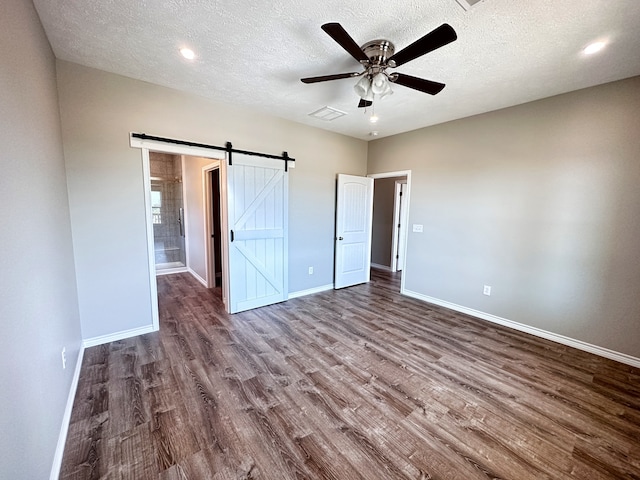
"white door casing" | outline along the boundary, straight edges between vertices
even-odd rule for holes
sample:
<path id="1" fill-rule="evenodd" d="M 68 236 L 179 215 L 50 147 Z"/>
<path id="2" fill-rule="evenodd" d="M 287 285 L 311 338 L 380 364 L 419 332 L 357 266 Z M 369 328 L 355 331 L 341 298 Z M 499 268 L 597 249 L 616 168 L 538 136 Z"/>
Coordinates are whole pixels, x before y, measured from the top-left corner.
<path id="1" fill-rule="evenodd" d="M 339 174 L 337 184 L 336 225 L 335 254 L 335 269 L 334 288 L 338 289 L 349 286 L 368 282 L 370 278 L 372 222 L 373 200 L 373 178 Z"/>
<path id="2" fill-rule="evenodd" d="M 392 271 L 401 271 L 404 267 L 405 240 L 407 229 L 407 185 L 406 180 L 395 182 L 395 194 L 393 224 L 394 229 L 392 243 Z"/>
<path id="3" fill-rule="evenodd" d="M 205 279 L 207 284 L 207 288 L 215 288 L 215 269 L 213 265 L 215 264 L 215 250 L 213 246 L 212 198 L 211 191 L 212 187 L 211 182 L 210 175 L 212 171 L 216 170 L 220 171 L 221 169 L 219 160 L 207 165 L 203 166 L 201 175 L 202 179 L 203 203 L 202 209 L 203 213 L 204 231 L 204 242 L 206 255 L 206 275 Z M 222 218 L 222 211 L 220 215 Z"/>
<path id="4" fill-rule="evenodd" d="M 230 283 L 229 294 L 229 312 L 234 313 L 283 301 L 288 298 L 288 175 L 283 161 L 233 153 L 232 164 L 226 168 L 227 203 L 228 219 L 227 232 L 229 244 L 228 263 Z"/>

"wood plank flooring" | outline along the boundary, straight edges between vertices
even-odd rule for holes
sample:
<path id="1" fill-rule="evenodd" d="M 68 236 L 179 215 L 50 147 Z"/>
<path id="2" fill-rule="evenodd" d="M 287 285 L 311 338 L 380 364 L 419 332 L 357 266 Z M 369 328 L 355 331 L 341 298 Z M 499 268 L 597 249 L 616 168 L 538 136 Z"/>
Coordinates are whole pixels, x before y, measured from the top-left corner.
<path id="1" fill-rule="evenodd" d="M 317 294 L 232 316 L 225 314 L 216 292 L 205 289 L 187 273 L 159 277 L 160 332 L 86 349 L 60 479 L 157 479 L 161 480 L 406 479 L 511 479 L 640 479 L 640 370 L 399 295 L 399 277 L 375 271 L 370 284 Z"/>

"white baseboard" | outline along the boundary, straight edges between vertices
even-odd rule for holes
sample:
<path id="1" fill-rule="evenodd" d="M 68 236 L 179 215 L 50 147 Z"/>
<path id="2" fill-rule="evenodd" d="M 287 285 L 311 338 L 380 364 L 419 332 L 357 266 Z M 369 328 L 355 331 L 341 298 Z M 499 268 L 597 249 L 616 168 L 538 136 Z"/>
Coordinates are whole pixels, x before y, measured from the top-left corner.
<path id="1" fill-rule="evenodd" d="M 50 475 L 50 480 L 58 480 L 60 473 L 63 457 L 64 449 L 68 432 L 71 416 L 73 406 L 79 380 L 84 352 L 84 346 L 81 344 L 79 351 L 77 360 L 72 380 L 62 421 L 61 428 L 56 449 L 54 455 L 52 467 Z"/>
<path id="2" fill-rule="evenodd" d="M 310 289 L 294 292 L 289 293 L 288 299 L 292 299 L 312 294 L 319 293 L 325 291 L 334 289 L 334 284 L 328 284 Z"/>
<path id="3" fill-rule="evenodd" d="M 405 289 L 402 293 L 410 297 L 447 308 L 520 331 L 527 333 L 584 351 L 591 353 L 635 367 L 640 368 L 640 358 L 629 355 L 558 334 L 520 323 L 473 309 L 455 304 Z"/>
<path id="4" fill-rule="evenodd" d="M 83 347 L 87 348 L 124 339 L 157 331 L 152 325 L 131 329 L 101 336 L 89 338 L 83 340 Z"/>
<path id="5" fill-rule="evenodd" d="M 393 272 L 392 268 L 391 267 L 375 263 L 371 263 L 371 268 L 372 268 L 389 272 Z"/>
<path id="6" fill-rule="evenodd" d="M 160 270 L 156 270 L 156 276 L 168 275 L 172 274 L 181 273 L 185 273 L 189 270 L 185 267 L 178 267 L 176 268 L 169 268 Z"/>
<path id="7" fill-rule="evenodd" d="M 50 480 L 58 480 L 62 463 L 65 444 L 67 436 L 74 402 L 80 375 L 84 352 L 86 348 L 140 335 L 156 331 L 152 326 L 146 326 L 119 332 L 112 334 L 95 337 L 83 340 L 80 348 L 64 413 L 60 432 L 50 475 Z"/>
<path id="8" fill-rule="evenodd" d="M 189 268 L 186 270 L 200 283 L 207 288 L 208 288 L 208 285 L 205 279 L 204 279 L 197 273 L 193 270 L 193 269 Z"/>

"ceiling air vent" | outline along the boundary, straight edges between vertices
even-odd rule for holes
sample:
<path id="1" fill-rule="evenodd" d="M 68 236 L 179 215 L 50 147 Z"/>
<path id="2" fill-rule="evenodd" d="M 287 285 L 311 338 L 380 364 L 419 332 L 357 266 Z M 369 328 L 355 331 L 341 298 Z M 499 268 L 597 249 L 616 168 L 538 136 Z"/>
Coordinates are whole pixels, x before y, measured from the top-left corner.
<path id="1" fill-rule="evenodd" d="M 468 11 L 468 10 L 485 0 L 456 0 L 456 1 L 463 9 Z"/>
<path id="2" fill-rule="evenodd" d="M 309 116 L 317 118 L 326 121 L 332 121 L 345 115 L 346 115 L 346 112 L 341 111 L 337 109 L 327 106 L 322 108 L 309 114 Z"/>

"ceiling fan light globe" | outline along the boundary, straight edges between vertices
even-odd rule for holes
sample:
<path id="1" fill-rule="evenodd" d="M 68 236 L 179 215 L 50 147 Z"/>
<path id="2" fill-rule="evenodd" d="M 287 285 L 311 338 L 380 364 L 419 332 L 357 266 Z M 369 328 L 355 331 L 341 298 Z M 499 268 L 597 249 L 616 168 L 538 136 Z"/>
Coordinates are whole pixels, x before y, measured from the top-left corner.
<path id="1" fill-rule="evenodd" d="M 363 76 L 356 84 L 354 87 L 355 92 L 362 98 L 366 100 L 367 95 L 371 93 L 371 82 L 367 76 Z"/>
<path id="2" fill-rule="evenodd" d="M 383 93 L 379 94 L 379 98 L 382 99 L 393 94 L 393 91 L 389 85 L 388 87 Z"/>
<path id="3" fill-rule="evenodd" d="M 372 90 L 370 88 L 369 91 L 367 93 L 363 98 L 363 100 L 373 102 L 374 98 L 374 94 Z"/>
<path id="4" fill-rule="evenodd" d="M 382 95 L 390 89 L 389 82 L 386 76 L 381 72 L 375 75 L 372 79 L 371 84 L 371 89 L 375 95 Z"/>

